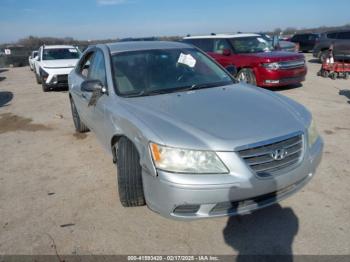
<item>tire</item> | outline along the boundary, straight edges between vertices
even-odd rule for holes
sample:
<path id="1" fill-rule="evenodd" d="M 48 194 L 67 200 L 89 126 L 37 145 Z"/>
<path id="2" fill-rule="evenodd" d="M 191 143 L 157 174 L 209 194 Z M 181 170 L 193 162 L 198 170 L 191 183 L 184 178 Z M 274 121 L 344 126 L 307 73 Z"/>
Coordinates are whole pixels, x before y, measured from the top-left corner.
<path id="1" fill-rule="evenodd" d="M 50 89 L 45 83 L 46 82 L 42 80 L 41 82 L 42 86 L 42 88 L 43 92 L 47 92 L 51 90 Z"/>
<path id="2" fill-rule="evenodd" d="M 324 51 L 320 51 L 319 58 L 321 63 L 325 62 L 327 58 L 329 55 L 329 51 L 327 50 L 322 50 Z"/>
<path id="3" fill-rule="evenodd" d="M 117 176 L 118 186 L 118 190 L 121 204 L 125 207 L 132 207 L 141 206 L 145 205 L 145 201 L 143 188 L 142 177 L 142 170 L 141 166 L 139 162 L 140 160 L 138 152 L 136 148 L 132 142 L 125 137 L 123 137 L 118 140 L 117 145 L 112 146 L 114 151 L 117 147 L 116 154 Z"/>
<path id="4" fill-rule="evenodd" d="M 330 74 L 331 79 L 336 80 L 338 76 L 339 75 L 335 72 L 334 72 Z"/>
<path id="5" fill-rule="evenodd" d="M 323 70 L 322 73 L 322 77 L 327 78 L 329 77 L 329 71 L 325 70 Z"/>
<path id="6" fill-rule="evenodd" d="M 347 71 L 344 75 L 344 79 L 348 80 L 349 78 L 349 73 Z"/>
<path id="7" fill-rule="evenodd" d="M 35 71 L 35 75 L 37 84 L 41 84 L 42 82 L 41 83 L 41 78 L 38 76 L 36 72 Z"/>
<path id="8" fill-rule="evenodd" d="M 81 120 L 75 105 L 73 100 L 70 96 L 71 111 L 72 111 L 73 122 L 75 127 L 76 132 L 80 133 L 84 133 L 89 131 L 89 129 Z"/>
<path id="9" fill-rule="evenodd" d="M 240 70 L 237 75 L 237 80 L 243 82 L 254 85 L 256 85 L 256 78 L 254 72 L 253 73 L 252 69 L 246 68 L 244 68 Z"/>

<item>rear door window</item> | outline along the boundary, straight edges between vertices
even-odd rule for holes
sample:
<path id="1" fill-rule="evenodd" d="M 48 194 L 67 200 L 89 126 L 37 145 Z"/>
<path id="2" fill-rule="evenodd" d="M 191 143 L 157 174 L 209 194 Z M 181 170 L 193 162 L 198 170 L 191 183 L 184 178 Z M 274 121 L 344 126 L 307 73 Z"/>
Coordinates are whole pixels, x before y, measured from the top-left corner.
<path id="1" fill-rule="evenodd" d="M 348 32 L 342 32 L 338 33 L 337 38 L 339 39 L 350 40 L 350 31 L 346 31 Z"/>
<path id="2" fill-rule="evenodd" d="M 338 38 L 337 37 L 337 33 L 328 33 L 327 36 L 327 38 L 334 39 Z"/>
<path id="3" fill-rule="evenodd" d="M 223 54 L 223 52 L 226 48 L 226 50 L 230 50 L 231 52 L 231 48 L 230 45 L 226 39 L 215 39 L 214 42 L 214 47 L 213 49 L 214 53 L 221 54 Z"/>

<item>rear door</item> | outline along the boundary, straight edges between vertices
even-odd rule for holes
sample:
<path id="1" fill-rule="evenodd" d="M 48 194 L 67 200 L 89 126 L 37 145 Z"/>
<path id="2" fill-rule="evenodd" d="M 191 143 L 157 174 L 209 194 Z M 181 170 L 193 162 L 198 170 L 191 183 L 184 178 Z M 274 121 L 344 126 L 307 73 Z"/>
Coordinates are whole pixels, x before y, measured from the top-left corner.
<path id="1" fill-rule="evenodd" d="M 340 58 L 345 58 L 350 59 L 350 31 L 346 31 L 342 32 L 339 32 L 337 35 L 337 39 L 334 44 L 334 55 Z"/>
<path id="2" fill-rule="evenodd" d="M 213 39 L 213 49 L 211 53 L 210 51 L 210 55 L 224 67 L 226 68 L 227 66 L 232 65 L 233 65 L 232 59 L 233 59 L 234 54 L 230 44 L 227 40 L 228 39 L 221 38 L 223 39 Z"/>

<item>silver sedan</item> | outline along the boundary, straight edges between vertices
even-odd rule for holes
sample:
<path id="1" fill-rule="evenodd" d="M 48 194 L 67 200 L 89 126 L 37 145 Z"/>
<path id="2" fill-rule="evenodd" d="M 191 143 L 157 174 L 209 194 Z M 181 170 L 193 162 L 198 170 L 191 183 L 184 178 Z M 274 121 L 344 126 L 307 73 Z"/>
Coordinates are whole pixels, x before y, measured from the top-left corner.
<path id="1" fill-rule="evenodd" d="M 273 204 L 295 193 L 313 177 L 322 155 L 323 142 L 316 129 L 310 113 L 305 107 L 288 98 L 273 92 L 238 82 L 229 73 L 234 67 L 224 69 L 200 50 L 183 43 L 150 41 L 146 42 L 126 42 L 93 46 L 86 50 L 76 67 L 69 76 L 69 95 L 76 132 L 93 131 L 97 138 L 111 155 L 116 165 L 119 197 L 123 206 L 128 207 L 144 205 L 163 216 L 180 219 L 192 219 L 242 214 Z"/>

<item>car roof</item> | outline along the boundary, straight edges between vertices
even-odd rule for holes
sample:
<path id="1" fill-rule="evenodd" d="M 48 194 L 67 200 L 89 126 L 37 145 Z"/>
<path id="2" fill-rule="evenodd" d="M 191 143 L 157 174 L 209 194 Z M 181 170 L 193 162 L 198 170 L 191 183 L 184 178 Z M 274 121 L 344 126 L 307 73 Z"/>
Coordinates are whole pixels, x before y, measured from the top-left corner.
<path id="1" fill-rule="evenodd" d="M 111 53 L 125 52 L 128 51 L 151 50 L 154 49 L 166 49 L 187 48 L 193 48 L 193 47 L 187 44 L 178 42 L 162 41 L 131 41 L 129 42 L 120 42 L 105 44 L 109 49 Z"/>
<path id="2" fill-rule="evenodd" d="M 44 45 L 43 48 L 46 49 L 64 49 L 75 48 L 74 46 L 70 45 Z"/>
<path id="3" fill-rule="evenodd" d="M 297 33 L 293 36 L 302 35 L 319 35 L 319 33 Z"/>
<path id="4" fill-rule="evenodd" d="M 239 34 L 218 34 L 208 35 L 196 36 L 192 36 L 184 37 L 184 39 L 212 39 L 225 38 L 223 39 L 230 38 L 236 38 L 247 37 L 262 36 L 258 34 L 248 33 L 241 33 Z"/>

